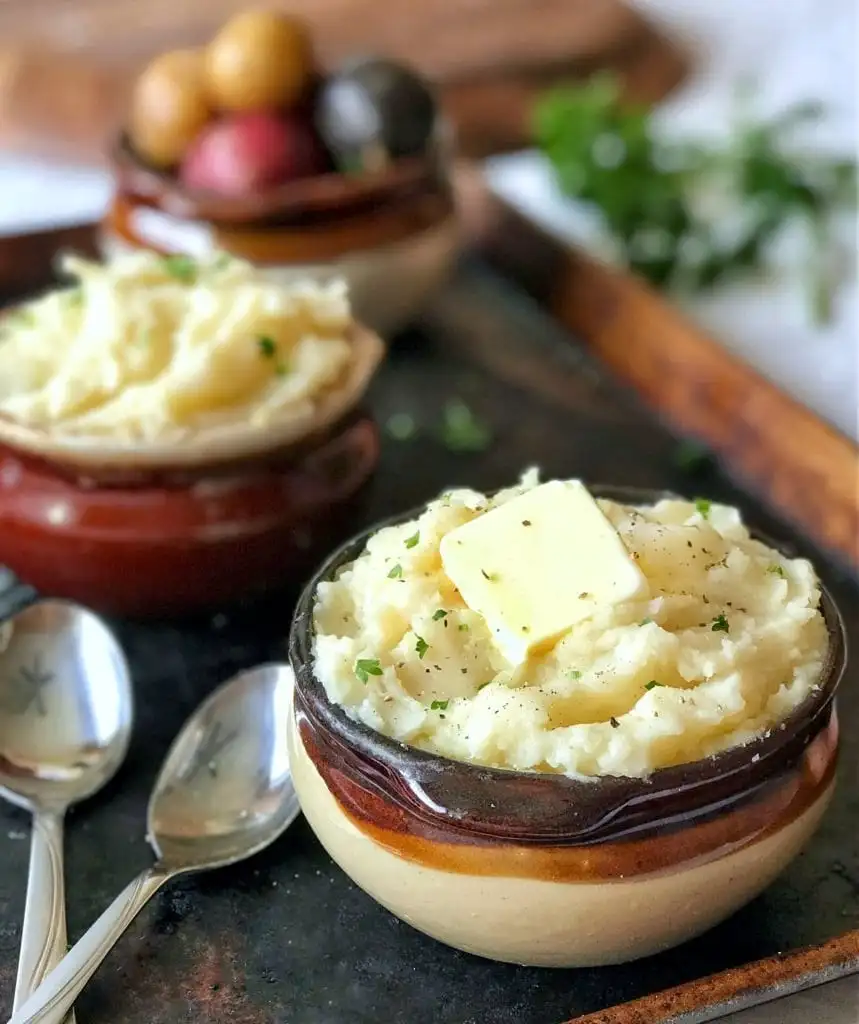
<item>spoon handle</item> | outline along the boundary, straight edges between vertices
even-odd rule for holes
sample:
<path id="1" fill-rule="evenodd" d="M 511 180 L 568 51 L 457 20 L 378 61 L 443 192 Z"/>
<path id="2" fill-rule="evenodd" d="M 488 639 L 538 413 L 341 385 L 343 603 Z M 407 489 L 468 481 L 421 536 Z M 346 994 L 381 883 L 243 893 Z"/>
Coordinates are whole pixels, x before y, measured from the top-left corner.
<path id="1" fill-rule="evenodd" d="M 38 988 L 13 1015 L 7 1024 L 61 1024 L 82 989 L 131 922 L 147 902 L 172 876 L 156 866 L 145 871 L 130 883 L 94 923 Z"/>
<path id="2" fill-rule="evenodd" d="M 53 812 L 40 810 L 33 817 L 29 868 L 18 970 L 13 1001 L 13 1011 L 23 1004 L 66 953 L 67 944 L 63 862 L 63 815 Z M 68 1024 L 74 1024 L 73 1014 L 69 1014 Z"/>

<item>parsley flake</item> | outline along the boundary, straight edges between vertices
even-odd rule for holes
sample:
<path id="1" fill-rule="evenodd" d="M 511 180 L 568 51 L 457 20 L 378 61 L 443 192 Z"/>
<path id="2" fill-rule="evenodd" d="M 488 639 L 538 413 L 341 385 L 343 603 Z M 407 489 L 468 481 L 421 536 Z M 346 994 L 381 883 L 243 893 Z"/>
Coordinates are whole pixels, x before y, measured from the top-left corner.
<path id="1" fill-rule="evenodd" d="M 445 609 L 438 609 L 432 616 L 433 621 L 437 621 L 446 617 L 448 613 Z"/>
<path id="2" fill-rule="evenodd" d="M 277 347 L 275 341 L 269 336 L 261 335 L 256 338 L 257 347 L 262 357 L 269 359 L 274 358 L 277 352 Z"/>
<path id="3" fill-rule="evenodd" d="M 715 632 L 720 631 L 727 633 L 729 632 L 729 624 L 725 614 L 721 614 L 713 619 L 711 626 L 711 630 Z"/>
<path id="4" fill-rule="evenodd" d="M 496 573 L 489 573 L 482 569 L 481 568 L 481 573 L 487 581 L 493 582 L 497 582 L 500 576 Z"/>
<path id="5" fill-rule="evenodd" d="M 407 549 L 411 549 L 415 547 L 419 542 L 420 538 L 420 534 L 418 530 L 411 536 L 405 540 L 404 544 Z"/>
<path id="6" fill-rule="evenodd" d="M 782 565 L 777 564 L 773 564 L 767 567 L 767 572 L 778 576 L 782 578 L 786 578 L 786 573 Z"/>
<path id="7" fill-rule="evenodd" d="M 417 430 L 416 424 L 414 419 L 410 414 L 403 412 L 391 414 L 386 423 L 386 431 L 391 438 L 398 441 L 405 441 L 411 439 L 416 434 Z"/>
<path id="8" fill-rule="evenodd" d="M 366 685 L 368 681 L 369 676 L 380 676 L 384 673 L 378 659 L 358 659 L 355 664 L 354 670 L 355 674 L 359 681 Z"/>
<path id="9" fill-rule="evenodd" d="M 391 569 L 388 574 L 388 579 L 398 579 L 402 578 L 403 571 L 402 570 L 402 566 L 399 564 L 395 564 Z"/>
<path id="10" fill-rule="evenodd" d="M 616 729 L 620 727 L 619 721 L 612 715 L 609 720 L 610 724 L 613 729 Z"/>
<path id="11" fill-rule="evenodd" d="M 458 626 L 458 631 L 463 632 L 468 632 L 470 628 L 467 623 L 460 623 Z"/>
<path id="12" fill-rule="evenodd" d="M 433 700 L 430 706 L 431 710 L 436 710 L 443 711 L 448 709 L 449 703 L 449 698 L 444 700 Z"/>
<path id="13" fill-rule="evenodd" d="M 416 641 L 415 650 L 421 660 L 423 659 L 429 647 L 428 643 L 420 636 L 416 634 Z"/>
<path id="14" fill-rule="evenodd" d="M 649 691 L 657 687 L 663 686 L 663 684 L 656 680 L 653 679 L 645 684 L 645 690 Z"/>
<path id="15" fill-rule="evenodd" d="M 491 680 L 483 683 L 478 686 L 477 691 L 478 692 L 479 692 L 491 684 Z"/>
<path id="16" fill-rule="evenodd" d="M 564 672 L 565 677 L 571 681 L 575 681 L 581 678 L 582 674 L 581 671 L 571 669 Z"/>
<path id="17" fill-rule="evenodd" d="M 172 254 L 164 257 L 162 261 L 162 265 L 165 272 L 175 279 L 184 283 L 192 283 L 196 280 L 197 272 L 197 263 L 190 257 L 183 254 Z"/>
<path id="18" fill-rule="evenodd" d="M 441 434 L 442 443 L 450 450 L 457 452 L 479 452 L 485 450 L 491 442 L 492 436 L 488 427 L 478 419 L 466 404 L 460 400 L 453 400 L 446 405 L 443 411 Z"/>
<path id="19" fill-rule="evenodd" d="M 712 502 L 708 499 L 699 497 L 694 499 L 694 506 L 699 515 L 704 519 L 709 519 Z"/>

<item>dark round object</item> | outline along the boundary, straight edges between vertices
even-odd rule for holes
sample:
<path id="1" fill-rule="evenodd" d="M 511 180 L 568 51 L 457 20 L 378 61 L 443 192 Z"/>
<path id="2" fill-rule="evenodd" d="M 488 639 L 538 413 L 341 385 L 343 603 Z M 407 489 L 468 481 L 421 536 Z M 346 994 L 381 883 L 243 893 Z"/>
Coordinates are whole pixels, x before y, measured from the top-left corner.
<path id="1" fill-rule="evenodd" d="M 432 138 L 437 118 L 437 104 L 428 84 L 414 72 L 394 62 L 379 58 L 370 58 L 352 62 L 322 84 L 317 95 L 315 116 L 317 131 L 332 155 L 339 169 L 345 172 L 373 170 L 388 161 L 425 152 Z"/>

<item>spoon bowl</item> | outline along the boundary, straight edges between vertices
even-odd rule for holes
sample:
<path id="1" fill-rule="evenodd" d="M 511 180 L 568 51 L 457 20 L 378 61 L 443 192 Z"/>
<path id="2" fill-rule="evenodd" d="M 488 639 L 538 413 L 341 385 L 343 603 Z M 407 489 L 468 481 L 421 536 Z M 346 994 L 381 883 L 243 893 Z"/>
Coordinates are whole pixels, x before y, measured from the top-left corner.
<path id="1" fill-rule="evenodd" d="M 287 728 L 295 680 L 291 668 L 273 663 L 244 672 L 215 691 L 189 719 L 169 751 L 155 785 L 148 809 L 148 837 L 158 861 L 131 882 L 105 911 L 23 1005 L 14 1014 L 9 1024 L 60 1024 L 82 988 L 143 906 L 166 882 L 180 874 L 230 865 L 260 851 L 280 836 L 300 812 L 288 763 Z"/>
<path id="2" fill-rule="evenodd" d="M 295 819 L 299 809 L 291 778 L 287 746 L 287 726 L 292 694 L 292 674 L 286 666 L 271 664 L 247 671 L 213 693 L 200 707 L 173 744 L 159 775 L 148 807 L 148 837 L 161 866 L 170 871 L 202 870 L 231 864 L 265 847 Z"/>
<path id="3" fill-rule="evenodd" d="M 126 755 L 133 718 L 133 702 L 130 675 L 123 652 L 111 631 L 96 615 L 72 603 L 55 599 L 32 604 L 0 627 L 0 793 L 25 810 L 59 811 L 94 794 L 115 772 Z"/>

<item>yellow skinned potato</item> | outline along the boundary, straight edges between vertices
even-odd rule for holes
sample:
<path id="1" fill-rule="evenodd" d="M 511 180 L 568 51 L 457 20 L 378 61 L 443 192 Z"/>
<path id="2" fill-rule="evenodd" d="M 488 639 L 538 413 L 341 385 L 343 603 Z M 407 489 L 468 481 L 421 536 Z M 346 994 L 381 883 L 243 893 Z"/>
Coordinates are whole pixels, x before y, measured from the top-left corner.
<path id="1" fill-rule="evenodd" d="M 313 66 L 312 48 L 308 33 L 301 23 L 274 11 L 252 10 L 241 13 L 229 21 L 214 38 L 205 51 L 205 78 L 210 100 L 217 108 L 229 111 L 243 111 L 292 107 L 303 96 L 311 77 Z"/>
<path id="2" fill-rule="evenodd" d="M 208 103 L 204 81 L 202 53 L 192 50 L 177 50 L 156 57 L 145 69 L 138 79 L 132 95 L 129 128 L 130 139 L 137 153 L 152 165 L 162 168 L 172 167 L 181 160 L 192 141 L 211 118 L 211 109 Z"/>

